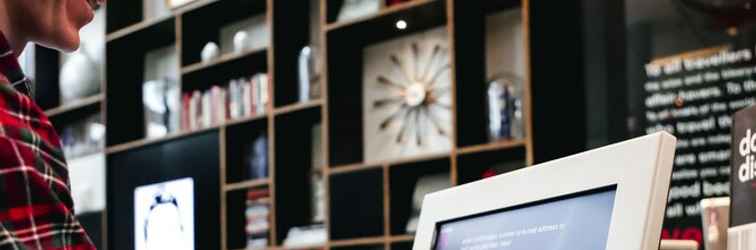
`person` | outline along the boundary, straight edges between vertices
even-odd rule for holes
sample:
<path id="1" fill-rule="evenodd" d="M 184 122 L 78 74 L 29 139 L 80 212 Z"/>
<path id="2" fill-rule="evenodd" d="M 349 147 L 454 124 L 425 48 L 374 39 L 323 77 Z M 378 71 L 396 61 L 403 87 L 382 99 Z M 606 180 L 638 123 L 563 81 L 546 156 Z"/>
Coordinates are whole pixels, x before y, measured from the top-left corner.
<path id="1" fill-rule="evenodd" d="M 30 42 L 67 52 L 75 51 L 80 44 L 78 31 L 93 19 L 95 11 L 105 0 L 0 0 L 0 250 L 11 249 L 15 250 L 26 249 L 38 250 L 53 249 L 89 250 L 95 247 L 74 214 L 66 163 L 56 131 L 44 113 L 33 101 L 34 89 L 29 79 L 23 75 L 17 60 L 26 44 Z"/>

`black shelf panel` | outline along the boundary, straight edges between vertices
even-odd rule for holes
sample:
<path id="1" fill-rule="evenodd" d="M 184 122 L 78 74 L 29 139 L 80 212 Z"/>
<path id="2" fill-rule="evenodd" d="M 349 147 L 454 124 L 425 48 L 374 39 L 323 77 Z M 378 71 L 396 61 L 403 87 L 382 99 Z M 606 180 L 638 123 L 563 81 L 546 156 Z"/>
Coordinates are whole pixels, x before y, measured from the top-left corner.
<path id="1" fill-rule="evenodd" d="M 413 241 L 408 241 L 406 242 L 396 242 L 391 244 L 391 250 L 412 250 L 413 248 Z"/>
<path id="2" fill-rule="evenodd" d="M 516 147 L 472 153 L 458 156 L 457 166 L 458 176 L 458 184 L 463 184 L 479 180 L 488 174 L 501 174 L 520 169 L 526 166 L 526 147 L 524 145 Z"/>
<path id="3" fill-rule="evenodd" d="M 351 246 L 337 247 L 333 247 L 330 249 L 339 250 L 383 250 L 385 249 L 384 245 L 362 245 L 360 246 Z"/>
<path id="4" fill-rule="evenodd" d="M 181 56 L 182 60 L 181 65 L 190 65 L 201 61 L 201 52 L 206 43 L 213 41 L 220 46 L 220 31 L 225 25 L 248 18 L 259 15 L 266 15 L 266 0 L 224 0 L 222 1 L 215 1 L 199 8 L 190 10 L 182 14 L 182 47 Z"/>
<path id="5" fill-rule="evenodd" d="M 251 171 L 250 164 L 251 156 L 254 150 L 254 144 L 256 139 L 265 136 L 265 157 L 268 159 L 270 147 L 268 131 L 268 119 L 257 119 L 249 122 L 233 125 L 226 128 L 226 183 L 236 183 L 249 180 L 253 177 L 258 178 L 267 178 L 269 174 L 265 176 L 257 176 Z M 268 167 L 270 163 L 269 158 L 266 164 Z"/>
<path id="6" fill-rule="evenodd" d="M 422 177 L 432 175 L 441 174 L 445 175 L 451 187 L 451 179 L 450 174 L 451 164 L 449 158 L 435 160 L 407 163 L 400 165 L 391 166 L 389 179 L 390 199 L 391 235 L 407 235 L 406 226 L 412 215 L 414 200 L 414 194 L 417 183 Z"/>
<path id="7" fill-rule="evenodd" d="M 142 22 L 143 16 L 143 1 L 110 1 L 105 5 L 107 13 L 115 13 L 107 16 L 107 20 L 106 33 L 111 33 Z"/>
<path id="8" fill-rule="evenodd" d="M 51 109 L 60 106 L 61 102 L 60 97 L 60 93 L 59 74 L 61 65 L 60 63 L 61 57 L 58 51 L 37 45 L 34 45 L 34 58 L 35 70 L 34 74 L 35 90 L 35 100 L 39 107 L 45 110 Z"/>
<path id="9" fill-rule="evenodd" d="M 333 240 L 357 238 L 384 235 L 384 208 L 383 185 L 383 170 L 379 168 L 352 173 L 334 176 L 330 176 L 330 207 L 329 215 L 330 221 L 330 239 Z"/>
<path id="10" fill-rule="evenodd" d="M 319 6 L 310 6 L 312 1 L 308 0 L 301 0 L 297 1 L 272 1 L 273 5 L 273 16 L 272 20 L 274 29 L 272 33 L 275 50 L 274 53 L 275 77 L 276 81 L 274 103 L 276 107 L 286 106 L 297 102 L 299 94 L 298 62 L 299 53 L 304 47 L 309 45 L 310 41 L 310 19 L 311 8 L 319 8 Z"/>
<path id="11" fill-rule="evenodd" d="M 243 56 L 233 57 L 218 64 L 213 64 L 209 67 L 199 68 L 197 70 L 185 71 L 182 78 L 182 92 L 196 90 L 206 90 L 213 86 L 226 86 L 232 80 L 240 78 L 244 78 L 248 79 L 256 73 L 268 73 L 267 56 L 267 50 L 258 50 L 252 53 L 243 54 Z"/>
<path id="12" fill-rule="evenodd" d="M 108 155 L 107 162 L 107 196 L 108 211 L 107 215 L 108 243 L 108 249 L 117 250 L 134 249 L 134 192 L 137 187 L 147 185 L 184 178 L 192 178 L 194 183 L 194 216 L 195 234 L 203 237 L 195 237 L 195 249 L 216 249 L 220 244 L 220 197 L 219 138 L 217 132 L 199 135 L 183 140 L 154 145 L 129 151 Z"/>
<path id="13" fill-rule="evenodd" d="M 76 216 L 82 226 L 85 230 L 92 241 L 97 248 L 102 249 L 103 238 L 103 234 L 105 215 L 101 210 L 97 212 L 90 212 L 77 215 Z"/>
<path id="14" fill-rule="evenodd" d="M 108 57 L 106 70 L 107 80 L 107 91 L 106 95 L 107 105 L 106 109 L 108 130 L 107 135 L 107 145 L 111 146 L 137 140 L 143 138 L 145 134 L 143 105 L 142 100 L 142 85 L 144 81 L 144 64 L 145 56 L 149 51 L 168 46 L 174 46 L 176 41 L 175 24 L 175 18 L 169 18 L 149 27 L 108 42 L 106 48 Z"/>
<path id="15" fill-rule="evenodd" d="M 312 127 L 321 122 L 321 115 L 319 107 L 313 107 L 296 112 L 275 116 L 275 163 L 276 173 L 274 182 L 276 194 L 276 214 L 284 215 L 276 218 L 277 244 L 282 243 L 289 230 L 293 227 L 305 226 L 313 224 L 312 217 L 312 208 L 316 205 L 311 203 L 312 184 L 312 145 Z"/>

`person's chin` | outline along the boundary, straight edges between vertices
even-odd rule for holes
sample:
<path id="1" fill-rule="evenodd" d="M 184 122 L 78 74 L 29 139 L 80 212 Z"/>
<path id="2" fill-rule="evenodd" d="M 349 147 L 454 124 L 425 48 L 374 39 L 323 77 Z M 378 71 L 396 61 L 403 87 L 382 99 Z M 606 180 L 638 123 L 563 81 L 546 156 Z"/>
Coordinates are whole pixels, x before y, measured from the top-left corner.
<path id="1" fill-rule="evenodd" d="M 60 50 L 67 52 L 71 52 L 75 51 L 79 48 L 80 44 L 80 39 L 79 35 L 78 30 L 75 29 L 71 30 L 62 32 L 56 42 L 56 47 Z"/>

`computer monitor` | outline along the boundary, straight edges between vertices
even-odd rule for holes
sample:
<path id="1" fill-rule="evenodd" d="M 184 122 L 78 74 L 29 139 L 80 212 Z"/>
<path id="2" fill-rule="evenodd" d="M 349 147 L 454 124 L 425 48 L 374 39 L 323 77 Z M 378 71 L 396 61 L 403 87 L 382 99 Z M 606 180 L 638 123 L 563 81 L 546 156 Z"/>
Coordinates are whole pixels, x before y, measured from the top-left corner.
<path id="1" fill-rule="evenodd" d="M 659 249 L 659 241 L 674 157 L 676 138 L 666 133 L 660 132 L 530 167 L 517 171 L 430 194 L 425 196 L 413 250 L 518 250 L 533 249 L 544 250 L 564 250 L 571 249 L 592 250 Z"/>

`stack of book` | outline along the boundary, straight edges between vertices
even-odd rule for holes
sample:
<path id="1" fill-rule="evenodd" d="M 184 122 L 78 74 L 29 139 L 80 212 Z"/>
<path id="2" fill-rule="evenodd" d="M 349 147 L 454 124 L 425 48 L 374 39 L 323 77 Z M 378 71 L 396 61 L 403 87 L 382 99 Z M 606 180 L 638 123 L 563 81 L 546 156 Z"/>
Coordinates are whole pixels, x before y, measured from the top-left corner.
<path id="1" fill-rule="evenodd" d="M 245 217 L 246 217 L 246 221 L 245 228 L 247 243 L 246 249 L 249 250 L 266 249 L 268 245 L 269 223 L 269 217 L 270 211 L 268 201 L 269 193 L 267 189 L 263 189 L 259 190 L 249 190 L 247 193 Z"/>
<path id="2" fill-rule="evenodd" d="M 255 75 L 248 79 L 244 78 L 230 81 L 228 85 L 224 87 L 216 85 L 205 91 L 196 90 L 192 92 L 183 93 L 182 100 L 181 129 L 185 131 L 200 129 L 222 124 L 229 119 L 236 119 L 253 116 L 265 113 L 269 100 L 269 82 L 267 74 L 261 73 Z"/>

